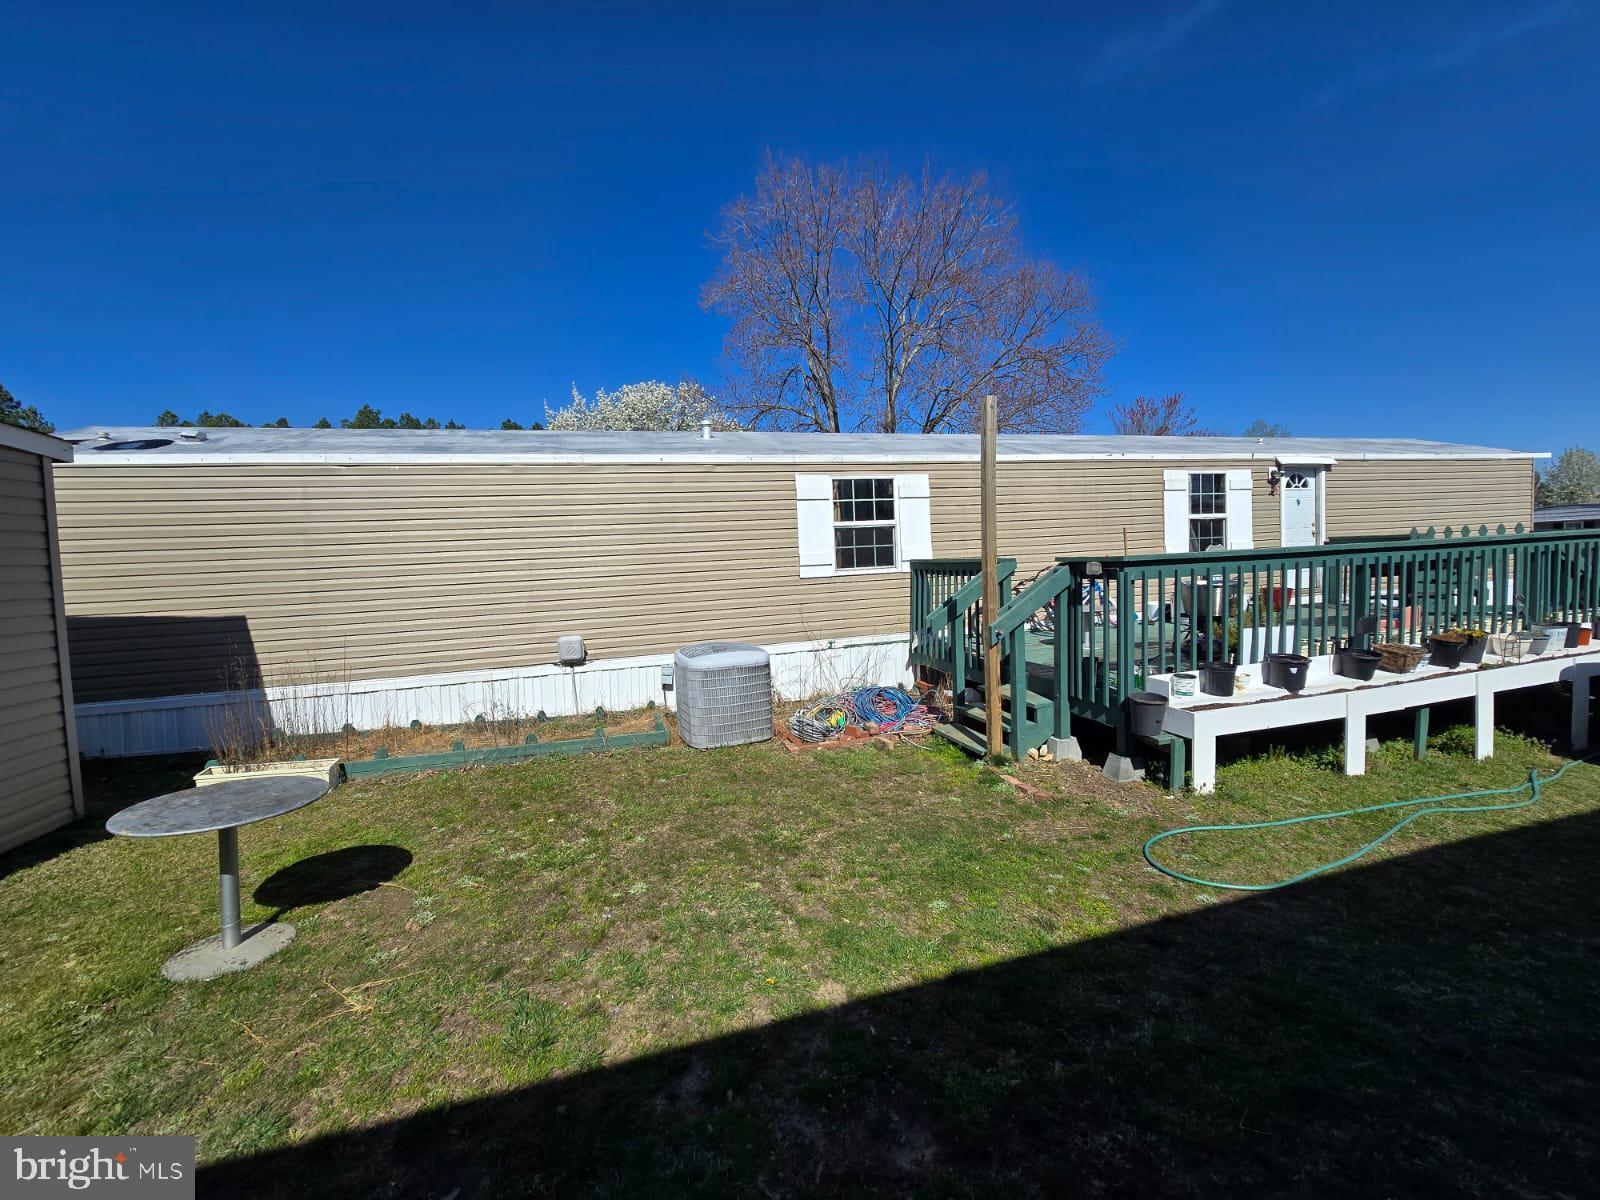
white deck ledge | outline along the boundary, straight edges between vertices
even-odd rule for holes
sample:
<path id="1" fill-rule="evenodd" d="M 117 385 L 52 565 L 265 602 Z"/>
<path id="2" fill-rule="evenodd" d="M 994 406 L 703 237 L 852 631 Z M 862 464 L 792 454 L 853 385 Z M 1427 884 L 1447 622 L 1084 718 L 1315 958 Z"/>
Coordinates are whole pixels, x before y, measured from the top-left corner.
<path id="1" fill-rule="evenodd" d="M 1306 687 L 1297 694 L 1259 683 L 1259 664 L 1247 669 L 1253 682 L 1230 697 L 1209 696 L 1171 697 L 1171 675 L 1150 676 L 1145 685 L 1151 691 L 1169 695 L 1164 731 L 1191 740 L 1193 788 L 1198 792 L 1211 792 L 1215 786 L 1216 740 L 1223 736 L 1339 720 L 1345 723 L 1345 774 L 1364 774 L 1367 717 L 1380 713 L 1402 711 L 1458 699 L 1475 699 L 1475 754 L 1480 760 L 1493 754 L 1494 699 L 1497 693 L 1566 680 L 1572 683 L 1571 743 L 1576 752 L 1587 749 L 1590 681 L 1600 670 L 1600 644 L 1586 647 L 1448 670 L 1425 663 L 1411 673 L 1399 675 L 1379 671 L 1370 683 L 1333 675 L 1331 655 L 1313 658 Z"/>

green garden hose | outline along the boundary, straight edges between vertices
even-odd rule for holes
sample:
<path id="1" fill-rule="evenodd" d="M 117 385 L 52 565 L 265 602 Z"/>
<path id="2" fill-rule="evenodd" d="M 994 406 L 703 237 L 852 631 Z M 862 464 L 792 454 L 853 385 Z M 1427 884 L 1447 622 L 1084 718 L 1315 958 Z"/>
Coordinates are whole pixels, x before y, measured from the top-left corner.
<path id="1" fill-rule="evenodd" d="M 1171 829 L 1150 837 L 1142 847 L 1143 858 L 1156 870 L 1172 878 L 1210 888 L 1252 892 L 1270 891 L 1294 885 L 1352 863 L 1380 846 L 1405 827 L 1424 816 L 1439 813 L 1471 813 L 1505 811 L 1529 807 L 1539 801 L 1542 787 L 1559 779 L 1571 768 L 1597 756 L 1590 755 L 1567 762 L 1543 778 L 1535 769 L 1526 782 L 1515 786 L 1440 795 L 1265 821 L 1234 824 L 1194 825 Z M 1244 831 L 1284 827 L 1423 805 L 1391 826 L 1385 832 L 1347 855 L 1313 867 L 1278 882 L 1255 884 L 1210 880 L 1188 874 L 1159 862 L 1152 852 L 1155 845 L 1167 839 L 1194 833 Z M 1513 795 L 1528 792 L 1527 798 L 1505 803 L 1468 805 L 1449 803 L 1473 798 Z"/>

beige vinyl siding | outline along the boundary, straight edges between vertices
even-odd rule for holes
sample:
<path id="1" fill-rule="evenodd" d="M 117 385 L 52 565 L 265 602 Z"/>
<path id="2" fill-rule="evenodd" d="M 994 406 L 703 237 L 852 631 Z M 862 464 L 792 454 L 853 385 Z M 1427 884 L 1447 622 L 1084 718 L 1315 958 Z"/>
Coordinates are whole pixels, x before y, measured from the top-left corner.
<path id="1" fill-rule="evenodd" d="M 63 695 L 46 486 L 48 469 L 40 456 L 0 446 L 0 851 L 10 848 L 70 821 L 74 817 L 73 768 Z"/>
<path id="2" fill-rule="evenodd" d="M 1519 522 L 1531 531 L 1535 477 L 1532 462 L 1524 460 L 1411 460 L 1340 462 L 1326 474 L 1329 535 L 1333 537 L 1406 533 L 1415 528 L 1488 524 L 1492 532 L 1502 522 L 1510 531 Z"/>
<path id="3" fill-rule="evenodd" d="M 212 690 L 248 683 L 397 677 L 551 662 L 559 633 L 582 633 L 596 659 L 668 651 L 698 639 L 726 637 L 773 643 L 904 631 L 908 577 L 897 574 L 800 578 L 793 465 L 777 464 L 229 466 L 216 465 L 64 467 L 57 470 L 63 568 L 72 634 L 75 691 L 79 701 Z M 1162 550 L 1162 470 L 1209 466 L 1157 461 L 1002 462 L 1000 467 L 1000 549 L 1029 574 L 1062 553 L 1120 553 L 1124 528 L 1133 553 Z M 977 553 L 977 464 L 898 462 L 835 468 L 829 473 L 854 475 L 929 474 L 933 547 L 939 557 Z M 1267 464 L 1254 464 L 1256 544 L 1277 543 L 1278 501 L 1267 498 Z M 1440 511 L 1463 511 L 1471 480 Z M 1474 473 L 1498 464 L 1453 464 Z"/>

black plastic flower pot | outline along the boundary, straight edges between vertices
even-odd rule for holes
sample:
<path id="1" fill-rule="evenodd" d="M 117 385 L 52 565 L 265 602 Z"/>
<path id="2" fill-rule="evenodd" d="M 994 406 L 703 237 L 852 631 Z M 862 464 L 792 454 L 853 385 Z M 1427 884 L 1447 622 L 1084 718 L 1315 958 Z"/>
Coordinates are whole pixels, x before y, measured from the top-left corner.
<path id="1" fill-rule="evenodd" d="M 1236 665 L 1225 661 L 1212 661 L 1200 665 L 1201 691 L 1205 694 L 1215 696 L 1233 696 L 1235 687 Z"/>
<path id="2" fill-rule="evenodd" d="M 1266 674 L 1268 683 L 1292 693 L 1297 693 L 1303 689 L 1307 682 L 1310 660 L 1307 656 L 1289 653 L 1272 653 L 1266 659 Z"/>
<path id="3" fill-rule="evenodd" d="M 1445 669 L 1454 669 L 1460 666 L 1468 643 L 1463 639 L 1439 637 L 1429 637 L 1429 660 L 1431 665 Z"/>
<path id="4" fill-rule="evenodd" d="M 1470 637 L 1462 655 L 1461 661 L 1465 664 L 1482 664 L 1487 649 L 1488 639 L 1486 635 Z"/>
<path id="5" fill-rule="evenodd" d="M 1364 681 L 1369 681 L 1373 679 L 1382 656 L 1377 652 L 1350 647 L 1343 647 L 1336 652 L 1334 665 L 1335 673 L 1343 677 Z"/>
<path id="6" fill-rule="evenodd" d="M 1129 695 L 1128 702 L 1131 733 L 1136 737 L 1155 738 L 1161 733 L 1168 704 L 1167 696 L 1149 692 L 1134 692 Z"/>

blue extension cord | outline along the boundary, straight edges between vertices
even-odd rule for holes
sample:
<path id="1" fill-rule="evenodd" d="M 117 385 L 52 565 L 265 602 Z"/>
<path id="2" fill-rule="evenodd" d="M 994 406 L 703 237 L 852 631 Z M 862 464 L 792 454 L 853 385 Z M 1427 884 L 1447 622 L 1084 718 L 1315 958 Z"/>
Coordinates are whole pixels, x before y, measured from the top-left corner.
<path id="1" fill-rule="evenodd" d="M 864 722 L 874 723 L 886 728 L 898 728 L 917 707 L 917 701 L 901 688 L 865 687 L 851 692 L 851 702 L 857 717 Z"/>
<path id="2" fill-rule="evenodd" d="M 1401 830 L 1422 817 L 1437 813 L 1467 813 L 1515 810 L 1531 806 L 1539 800 L 1542 787 L 1559 779 L 1574 766 L 1589 761 L 1597 755 L 1588 755 L 1568 762 L 1543 778 L 1536 769 L 1531 772 L 1527 782 L 1511 787 L 1488 789 L 1391 802 L 1337 811 L 1311 814 L 1275 820 L 1234 824 L 1184 826 L 1156 834 L 1143 843 L 1142 855 L 1152 868 L 1172 878 L 1210 888 L 1251 892 L 1264 892 L 1294 885 L 1354 862 L 1383 844 Z M 1252 884 L 1210 880 L 1191 875 L 1163 864 L 1154 857 L 1151 849 L 1161 841 L 1186 834 L 1256 830 L 1327 821 L 1374 812 L 1399 809 L 1431 804 L 1405 816 L 1379 836 L 1347 855 L 1313 867 L 1280 881 L 1262 884 Z M 1498 804 L 1464 805 L 1445 803 L 1477 797 L 1513 795 L 1529 791 L 1526 799 Z"/>

